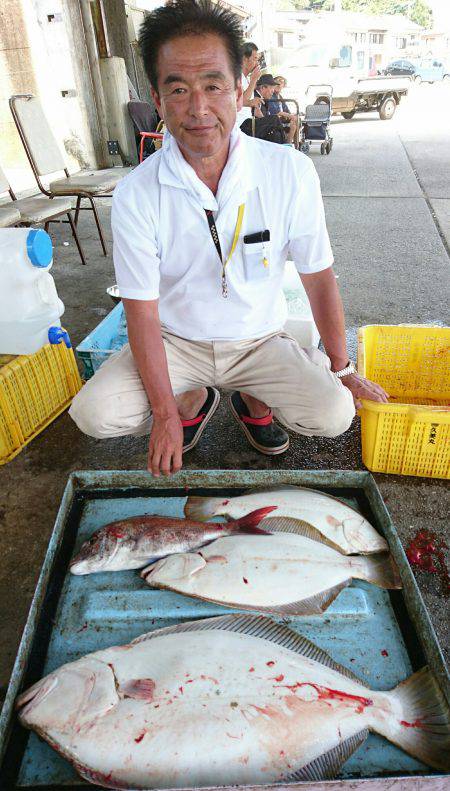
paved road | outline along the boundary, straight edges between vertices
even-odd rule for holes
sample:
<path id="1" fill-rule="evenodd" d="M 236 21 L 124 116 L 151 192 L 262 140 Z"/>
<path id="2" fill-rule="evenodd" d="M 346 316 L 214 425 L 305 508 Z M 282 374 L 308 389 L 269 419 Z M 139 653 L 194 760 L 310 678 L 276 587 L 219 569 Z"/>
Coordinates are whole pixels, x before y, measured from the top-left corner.
<path id="1" fill-rule="evenodd" d="M 329 157 L 311 154 L 321 176 L 328 221 L 349 327 L 349 342 L 354 349 L 358 324 L 442 321 L 449 323 L 448 308 L 450 301 L 449 257 L 440 234 L 445 231 L 450 204 L 450 110 L 450 85 L 412 87 L 414 88 L 391 122 L 381 122 L 376 114 L 357 116 L 352 120 L 333 119 L 334 149 Z M 33 591 L 68 474 L 74 469 L 143 469 L 146 459 L 146 438 L 116 440 L 104 443 L 81 436 L 66 414 L 52 424 L 12 462 L 0 470 L 0 523 L 3 537 L 0 588 L 0 688 L 7 683 Z M 293 437 L 289 453 L 272 461 L 251 450 L 230 418 L 225 398 L 198 447 L 184 460 L 188 468 L 362 469 L 358 421 L 344 436 L 336 440 Z M 80 222 L 80 235 L 89 258 L 87 267 L 81 267 L 74 245 L 63 247 L 59 229 L 54 232 L 56 247 L 54 273 L 60 295 L 66 305 L 65 322 L 76 345 L 112 307 L 104 289 L 114 281 L 111 258 L 102 258 L 92 222 L 85 212 Z M 446 482 L 377 474 L 376 478 L 404 544 L 423 526 L 448 532 L 449 490 Z M 447 642 L 446 600 L 438 577 L 419 572 L 417 579 L 442 645 L 450 657 Z M 108 224 L 109 208 L 100 211 Z M 432 212 L 439 218 L 439 230 Z"/>

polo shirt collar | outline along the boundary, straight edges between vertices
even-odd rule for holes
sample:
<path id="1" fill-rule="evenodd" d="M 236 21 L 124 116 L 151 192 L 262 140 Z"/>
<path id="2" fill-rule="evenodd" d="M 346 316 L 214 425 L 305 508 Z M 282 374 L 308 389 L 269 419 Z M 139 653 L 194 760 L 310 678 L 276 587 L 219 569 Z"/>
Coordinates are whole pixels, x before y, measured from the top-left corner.
<path id="1" fill-rule="evenodd" d="M 248 192 L 256 187 L 260 181 L 261 163 L 257 166 L 254 147 L 248 144 L 250 139 L 239 129 L 237 123 L 231 132 L 229 156 L 221 176 L 216 197 L 212 192 L 198 177 L 194 170 L 184 158 L 174 137 L 166 130 L 163 141 L 161 159 L 159 169 L 159 183 L 186 191 L 195 202 L 199 204 L 202 208 L 217 211 L 231 200 L 237 204 L 244 202 Z"/>

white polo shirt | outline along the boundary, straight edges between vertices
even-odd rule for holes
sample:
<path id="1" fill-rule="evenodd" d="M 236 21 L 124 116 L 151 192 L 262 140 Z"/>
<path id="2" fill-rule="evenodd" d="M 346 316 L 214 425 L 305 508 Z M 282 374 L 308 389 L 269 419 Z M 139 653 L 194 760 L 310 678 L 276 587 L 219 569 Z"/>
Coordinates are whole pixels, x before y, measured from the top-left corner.
<path id="1" fill-rule="evenodd" d="M 252 107 L 243 106 L 239 112 L 238 110 L 237 117 L 237 123 L 240 127 L 244 121 L 248 118 L 252 117 Z M 242 72 L 241 78 L 242 90 L 245 91 L 248 87 L 250 83 L 250 79 Z"/>
<path id="2" fill-rule="evenodd" d="M 333 262 L 318 177 L 311 160 L 293 148 L 248 137 L 235 126 L 231 136 L 229 156 L 215 197 L 183 157 L 174 138 L 166 132 L 161 150 L 149 157 L 116 186 L 113 198 L 112 223 L 116 277 L 121 296 L 137 300 L 159 300 L 160 322 L 172 333 L 191 340 L 241 340 L 261 337 L 282 328 L 288 315 L 282 287 L 283 271 L 288 257 L 294 261 L 300 273 L 313 273 L 330 267 Z M 204 210 L 213 210 L 224 258 L 231 251 L 239 207 L 244 202 L 245 207 L 242 227 L 234 254 L 226 268 L 229 298 L 223 298 L 221 284 L 222 268 Z M 270 231 L 270 243 L 244 244 L 243 236 L 266 230 Z"/>

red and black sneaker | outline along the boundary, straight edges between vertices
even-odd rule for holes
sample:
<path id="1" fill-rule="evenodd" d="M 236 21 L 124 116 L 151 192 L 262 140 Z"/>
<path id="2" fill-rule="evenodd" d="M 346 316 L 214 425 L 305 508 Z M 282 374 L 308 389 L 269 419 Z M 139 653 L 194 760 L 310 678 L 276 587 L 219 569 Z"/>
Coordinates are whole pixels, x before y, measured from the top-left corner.
<path id="1" fill-rule="evenodd" d="M 182 419 L 181 421 L 183 428 L 183 454 L 196 446 L 207 424 L 212 417 L 218 406 L 220 401 L 220 394 L 214 387 L 207 387 L 207 397 L 198 414 L 192 419 Z"/>
<path id="2" fill-rule="evenodd" d="M 280 454 L 287 450 L 289 446 L 289 436 L 284 430 L 274 423 L 272 409 L 267 416 L 260 418 L 254 418 L 250 416 L 250 413 L 239 392 L 236 391 L 232 393 L 230 400 L 231 411 L 236 419 L 251 445 L 260 452 L 266 455 L 275 455 Z"/>

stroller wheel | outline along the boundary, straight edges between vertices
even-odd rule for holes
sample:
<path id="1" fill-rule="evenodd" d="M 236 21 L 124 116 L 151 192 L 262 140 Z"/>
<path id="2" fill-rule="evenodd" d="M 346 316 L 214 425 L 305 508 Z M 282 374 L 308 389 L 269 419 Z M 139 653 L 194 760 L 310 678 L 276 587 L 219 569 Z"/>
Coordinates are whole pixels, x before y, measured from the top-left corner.
<path id="1" fill-rule="evenodd" d="M 325 145 L 323 142 L 320 147 L 320 151 L 321 155 L 324 155 L 325 151 Z"/>
<path id="2" fill-rule="evenodd" d="M 326 145 L 326 154 L 329 155 L 331 151 L 331 145 L 329 141 Z"/>

